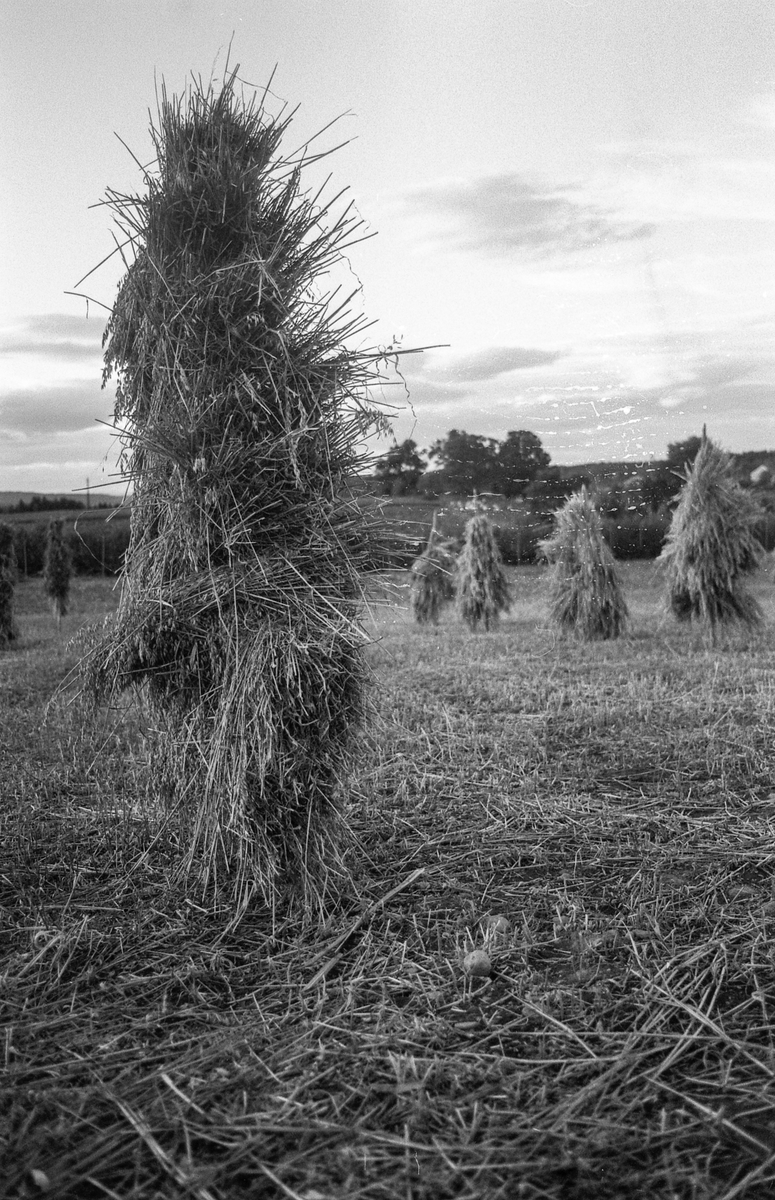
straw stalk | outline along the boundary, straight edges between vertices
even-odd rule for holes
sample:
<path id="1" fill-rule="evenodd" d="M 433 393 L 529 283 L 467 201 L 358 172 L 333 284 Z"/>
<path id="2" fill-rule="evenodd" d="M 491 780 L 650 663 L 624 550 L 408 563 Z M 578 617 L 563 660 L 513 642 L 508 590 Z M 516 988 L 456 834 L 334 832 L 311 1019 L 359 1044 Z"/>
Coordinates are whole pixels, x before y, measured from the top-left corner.
<path id="1" fill-rule="evenodd" d="M 736 480 L 732 472 L 731 458 L 711 441 L 703 428 L 702 441 L 694 462 L 688 469 L 660 559 L 666 566 L 668 595 L 671 611 L 681 621 L 697 621 L 715 642 L 718 628 L 736 622 L 752 628 L 762 621 L 762 611 L 758 603 L 744 588 L 744 576 L 757 570 L 764 550 L 755 532 L 755 527 L 762 514 L 759 504 Z"/>
<path id="2" fill-rule="evenodd" d="M 613 555 L 604 538 L 601 517 L 586 488 L 582 487 L 580 491 L 570 496 L 556 515 L 552 535 L 540 542 L 540 549 L 550 564 L 549 583 L 551 617 L 563 631 L 574 634 L 585 641 L 614 639 L 622 633 L 627 623 L 628 611 Z"/>
<path id="3" fill-rule="evenodd" d="M 67 611 L 72 569 L 72 556 L 63 536 L 63 522 L 61 518 L 53 518 L 49 523 L 47 531 L 43 572 L 44 589 L 51 603 L 53 612 L 56 618 L 58 629 Z"/>
<path id="4" fill-rule="evenodd" d="M 17 569 L 12 527 L 5 523 L 0 523 L 0 649 L 4 649 L 19 638 L 19 631 L 15 616 L 14 592 L 17 575 Z"/>
<path id="5" fill-rule="evenodd" d="M 125 473 L 134 485 L 131 532 L 118 612 L 89 657 L 85 674 L 95 697 L 111 698 L 125 688 L 139 689 L 157 717 L 157 789 L 184 818 L 187 833 L 186 876 L 209 888 L 225 873 L 231 900 L 242 906 L 255 893 L 271 906 L 294 895 L 320 905 L 332 879 L 342 878 L 343 782 L 363 706 L 364 673 L 359 568 L 369 552 L 368 535 L 346 482 L 362 462 L 362 439 L 384 420 L 367 401 L 366 388 L 379 379 L 379 353 L 349 348 L 365 321 L 320 284 L 324 275 L 341 268 L 343 250 L 361 235 L 349 209 L 335 219 L 301 185 L 302 158 L 284 157 L 279 147 L 291 117 L 271 117 L 261 100 L 236 94 L 234 73 L 219 90 L 195 83 L 183 97 L 161 96 L 157 125 L 151 127 L 156 163 L 142 196 L 107 195 L 134 256 L 120 287 L 106 333 L 105 378 L 116 378 L 116 422 L 122 431 Z"/>
<path id="6" fill-rule="evenodd" d="M 508 580 L 504 568 L 491 523 L 485 513 L 477 512 L 468 522 L 465 529 L 465 542 L 456 562 L 455 581 L 457 612 L 470 629 L 476 631 L 482 626 L 488 631 L 497 623 L 500 613 L 508 610 L 510 603 Z"/>
<path id="7" fill-rule="evenodd" d="M 436 528 L 436 513 L 434 513 L 433 523 L 427 544 L 423 552 L 413 563 L 411 569 L 411 608 L 416 622 L 420 624 L 437 624 L 442 610 L 454 597 L 454 579 L 455 557 L 452 543 L 441 538 Z"/>

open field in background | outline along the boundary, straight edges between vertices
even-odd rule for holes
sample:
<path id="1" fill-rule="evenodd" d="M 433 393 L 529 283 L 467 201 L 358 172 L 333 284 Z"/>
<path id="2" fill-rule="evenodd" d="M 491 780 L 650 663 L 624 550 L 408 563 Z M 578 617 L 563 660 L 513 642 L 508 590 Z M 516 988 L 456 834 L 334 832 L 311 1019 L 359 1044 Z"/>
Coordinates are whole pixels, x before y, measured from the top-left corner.
<path id="1" fill-rule="evenodd" d="M 633 619 L 630 637 L 589 647 L 561 640 L 543 624 L 546 605 L 542 568 L 514 568 L 515 608 L 495 633 L 471 635 L 448 614 L 436 630 L 409 622 L 405 572 L 373 589 L 373 721 L 363 738 L 350 792 L 352 887 L 331 901 L 327 925 L 255 911 L 235 929 L 229 915 L 170 885 L 179 850 L 173 821 L 165 825 L 143 801 L 149 770 L 138 719 L 113 712 L 86 723 L 77 702 L 46 705 L 77 656 L 64 639 L 116 602 L 111 581 L 79 579 L 61 640 L 35 579 L 17 586 L 22 645 L 0 656 L 0 735 L 3 1075 L 0 1081 L 0 1175 L 8 1197 L 46 1195 L 76 1200 L 159 1197 L 414 1200 L 423 1198 L 609 1200 L 729 1200 L 772 1197 L 775 1184 L 775 576 L 765 569 L 754 586 L 769 624 L 712 649 L 661 611 L 661 579 L 653 562 L 620 564 Z M 489 946 L 494 968 L 490 979 L 467 980 L 459 961 L 472 945 Z M 506 914 L 512 933 L 497 946 L 481 928 L 487 914 Z"/>

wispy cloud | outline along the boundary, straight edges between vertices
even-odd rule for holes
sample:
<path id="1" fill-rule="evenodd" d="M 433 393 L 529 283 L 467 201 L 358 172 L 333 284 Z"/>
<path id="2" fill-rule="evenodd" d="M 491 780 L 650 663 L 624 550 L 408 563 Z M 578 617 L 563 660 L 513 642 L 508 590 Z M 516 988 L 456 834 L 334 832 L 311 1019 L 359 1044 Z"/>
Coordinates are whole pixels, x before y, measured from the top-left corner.
<path id="1" fill-rule="evenodd" d="M 101 340 L 106 323 L 59 313 L 29 315 L 14 324 L 0 328 L 0 355 L 27 355 L 51 357 L 63 360 L 82 360 L 90 363 L 99 358 L 101 351 Z"/>
<path id="2" fill-rule="evenodd" d="M 533 428 L 553 456 L 566 463 L 605 458 L 664 457 L 668 442 L 700 431 L 705 422 L 730 449 L 747 449 L 762 445 L 775 378 L 775 352 L 763 352 L 748 321 L 728 330 L 722 348 L 710 351 L 705 331 L 688 330 L 665 341 L 659 337 L 604 337 L 533 364 L 529 371 L 476 371 L 473 364 L 502 363 L 500 346 L 435 363 L 432 358 L 410 381 L 411 417 L 423 431 L 423 445 L 454 427 L 501 438 L 512 428 Z M 464 374 L 454 368 L 467 364 L 473 368 Z"/>
<path id="3" fill-rule="evenodd" d="M 471 252 L 483 252 L 489 255 L 528 255 L 540 256 L 579 251 L 610 243 L 650 237 L 654 230 L 651 224 L 629 220 L 593 202 L 573 185 L 535 182 L 514 173 L 508 173 L 440 183 L 411 191 L 403 196 L 406 215 L 433 220 L 435 227 L 430 233 L 436 250 L 441 246 Z"/>
<path id="4" fill-rule="evenodd" d="M 775 161 L 770 152 L 762 155 L 720 153 L 719 148 L 655 139 L 628 143 L 611 144 L 601 147 L 602 160 L 579 191 L 588 201 L 610 207 L 631 221 L 650 225 L 693 219 L 756 222 L 775 220 Z M 773 101 L 772 114 L 775 128 L 775 105 Z"/>
<path id="5" fill-rule="evenodd" d="M 775 88 L 752 98 L 744 110 L 743 118 L 744 122 L 755 127 L 770 130 L 775 129 Z"/>
<path id="6" fill-rule="evenodd" d="M 486 348 L 461 356 L 453 357 L 442 367 L 437 369 L 437 374 L 441 377 L 447 376 L 461 382 L 480 381 L 499 376 L 514 371 L 528 369 L 553 363 L 561 356 L 561 352 L 511 346 L 495 346 Z"/>
<path id="7" fill-rule="evenodd" d="M 100 390 L 99 383 L 91 385 L 80 382 L 74 382 L 60 386 L 7 391 L 0 394 L 0 430 L 7 434 L 34 436 L 40 434 L 66 433 L 93 428 L 96 420 L 109 421 L 112 407 L 112 399 L 109 394 Z"/>

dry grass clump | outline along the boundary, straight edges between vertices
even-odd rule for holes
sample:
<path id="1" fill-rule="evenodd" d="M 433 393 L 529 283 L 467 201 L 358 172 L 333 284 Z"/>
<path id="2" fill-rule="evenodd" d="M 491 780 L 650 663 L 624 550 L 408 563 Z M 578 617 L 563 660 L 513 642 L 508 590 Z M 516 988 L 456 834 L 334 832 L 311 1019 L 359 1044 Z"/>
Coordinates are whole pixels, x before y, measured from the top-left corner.
<path id="1" fill-rule="evenodd" d="M 617 638 L 623 631 L 628 620 L 628 611 L 613 555 L 604 538 L 601 518 L 586 488 L 582 487 L 581 491 L 569 497 L 557 514 L 552 535 L 540 543 L 541 551 L 551 565 L 549 576 L 552 618 L 564 631 L 573 633 L 587 641 Z"/>
<path id="2" fill-rule="evenodd" d="M 456 605 L 459 616 L 470 629 L 476 631 L 483 625 L 486 631 L 494 627 L 501 612 L 507 611 L 510 605 L 509 585 L 490 519 L 483 513 L 476 513 L 466 524 L 464 545 L 457 559 L 455 575 Z"/>
<path id="3" fill-rule="evenodd" d="M 412 563 L 410 601 L 412 614 L 418 624 L 437 624 L 441 611 L 454 597 L 454 581 L 455 559 L 453 543 L 440 537 L 436 530 L 434 522 L 427 545 L 422 554 Z"/>
<path id="4" fill-rule="evenodd" d="M 56 618 L 58 628 L 67 612 L 72 571 L 72 556 L 63 536 L 63 522 L 61 518 L 53 518 L 48 524 L 44 558 L 43 577 L 44 589 L 51 602 L 53 612 Z"/>
<path id="5" fill-rule="evenodd" d="M 123 430 L 125 471 L 134 484 L 131 534 L 118 613 L 87 663 L 87 680 L 98 699 L 140 685 L 158 721 L 159 786 L 189 820 L 188 870 L 204 885 L 223 868 L 240 903 L 255 891 L 273 905 L 286 889 L 320 900 L 330 872 L 340 872 L 341 781 L 362 709 L 363 676 L 359 570 L 370 540 L 346 482 L 362 462 L 361 439 L 383 419 L 366 402 L 366 387 L 380 379 L 377 353 L 348 349 L 349 340 L 365 326 L 342 299 L 319 289 L 320 278 L 339 265 L 360 224 L 348 211 L 324 227 L 325 209 L 300 187 L 301 158 L 283 158 L 278 149 L 291 117 L 272 118 L 258 101 L 237 96 L 234 73 L 219 92 L 196 83 L 183 98 L 161 97 L 157 128 L 151 128 L 158 163 L 143 197 L 107 195 L 134 252 L 107 327 L 104 378 L 117 377 L 115 420 Z"/>
<path id="6" fill-rule="evenodd" d="M 20 636 L 15 614 L 14 591 L 17 574 L 17 569 L 12 527 L 3 522 L 0 526 L 0 649 L 5 649 Z"/>
<path id="7" fill-rule="evenodd" d="M 688 469 L 660 559 L 665 564 L 670 608 L 679 621 L 698 621 L 715 637 L 719 627 L 735 622 L 754 627 L 762 621 L 761 605 L 743 588 L 743 577 L 755 571 L 761 562 L 763 548 L 755 533 L 755 526 L 762 513 L 758 502 L 738 484 L 732 472 L 731 458 L 711 441 L 703 428 L 702 443 L 693 464 Z"/>

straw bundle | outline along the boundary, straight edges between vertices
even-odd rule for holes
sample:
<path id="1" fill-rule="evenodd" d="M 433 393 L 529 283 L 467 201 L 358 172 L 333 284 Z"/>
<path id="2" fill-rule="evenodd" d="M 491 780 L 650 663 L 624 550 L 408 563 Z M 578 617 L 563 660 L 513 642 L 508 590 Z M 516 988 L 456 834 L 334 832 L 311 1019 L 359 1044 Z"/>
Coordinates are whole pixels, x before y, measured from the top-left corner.
<path id="1" fill-rule="evenodd" d="M 340 844 L 343 833 L 341 782 L 363 706 L 364 665 L 359 566 L 369 553 L 369 535 L 345 481 L 362 462 L 362 437 L 383 419 L 365 401 L 366 386 L 378 380 L 378 353 L 350 351 L 345 341 L 365 326 L 342 302 L 317 291 L 316 280 L 339 262 L 360 223 L 346 212 L 324 229 L 317 200 L 300 191 L 300 161 L 283 159 L 277 149 L 290 119 L 272 118 L 258 101 L 236 96 L 232 74 L 219 93 L 196 83 L 184 98 L 162 97 L 153 138 L 159 164 L 143 198 L 108 195 L 136 255 L 123 281 L 106 331 L 105 378 L 117 377 L 115 418 L 123 427 L 125 472 L 134 481 L 131 532 L 119 609 L 86 663 L 86 677 L 97 699 L 140 684 L 159 722 L 159 788 L 189 819 L 187 875 L 206 887 L 225 869 L 239 905 L 256 892 L 273 906 L 287 891 L 320 902 L 330 873 L 341 874 Z"/>
<path id="2" fill-rule="evenodd" d="M 411 609 L 416 622 L 420 624 L 437 624 L 442 608 L 454 598 L 454 579 L 455 557 L 452 543 L 439 537 L 436 528 L 436 513 L 434 519 L 426 549 L 413 563 L 411 569 Z"/>
<path id="3" fill-rule="evenodd" d="M 15 616 L 14 588 L 17 575 L 17 568 L 12 528 L 6 523 L 0 523 L 0 649 L 5 649 L 20 636 Z"/>
<path id="4" fill-rule="evenodd" d="M 477 630 L 482 624 L 488 632 L 496 623 L 501 612 L 508 610 L 510 603 L 509 585 L 491 523 L 485 514 L 477 513 L 468 522 L 465 529 L 465 542 L 456 562 L 455 579 L 456 603 L 458 614 L 471 630 Z"/>
<path id="5" fill-rule="evenodd" d="M 556 515 L 552 536 L 540 542 L 540 549 L 550 564 L 549 581 L 552 619 L 565 631 L 573 633 L 585 641 L 614 639 L 624 631 L 628 617 L 628 612 L 613 556 L 604 538 L 601 517 L 586 488 L 582 487 L 580 491 L 570 496 Z"/>
<path id="6" fill-rule="evenodd" d="M 46 539 L 43 574 L 44 589 L 51 602 L 58 627 L 67 610 L 72 569 L 72 555 L 63 538 L 63 522 L 61 518 L 54 518 L 49 522 Z"/>
<path id="7" fill-rule="evenodd" d="M 762 619 L 762 610 L 754 598 L 744 589 L 742 577 L 757 570 L 764 550 L 755 533 L 755 525 L 762 515 L 759 503 L 734 479 L 730 457 L 710 440 L 703 428 L 702 443 L 693 464 L 687 469 L 686 476 L 660 558 L 666 564 L 669 601 L 672 612 L 681 621 L 699 621 L 715 637 L 718 627 L 733 622 L 755 627 Z"/>

